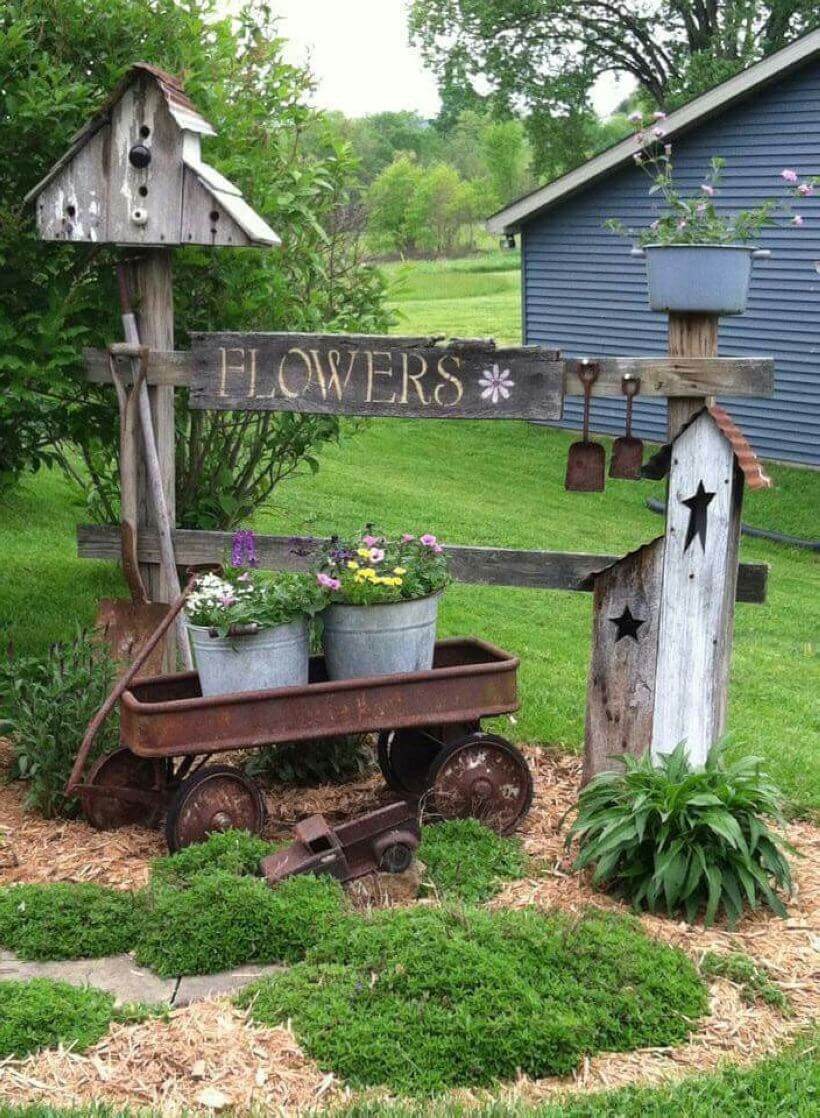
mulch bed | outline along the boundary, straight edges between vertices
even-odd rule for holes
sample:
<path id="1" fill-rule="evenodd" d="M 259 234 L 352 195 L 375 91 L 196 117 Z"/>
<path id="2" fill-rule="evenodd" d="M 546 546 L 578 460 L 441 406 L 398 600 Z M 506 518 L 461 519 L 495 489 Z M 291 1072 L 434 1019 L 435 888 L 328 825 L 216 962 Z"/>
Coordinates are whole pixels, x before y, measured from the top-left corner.
<path id="1" fill-rule="evenodd" d="M 216 1000 L 173 1012 L 168 1020 L 114 1026 L 102 1042 L 84 1055 L 54 1051 L 0 1065 L 0 1099 L 65 1105 L 94 1101 L 162 1108 L 165 1112 L 260 1106 L 291 1113 L 341 1100 L 348 1092 L 304 1057 L 289 1030 L 251 1027 L 225 1000 Z M 793 822 L 786 835 L 803 855 L 792 864 L 797 888 L 785 921 L 765 912 L 748 915 L 734 932 L 720 926 L 708 930 L 656 917 L 641 918 L 648 933 L 678 947 L 698 961 L 706 951 L 743 952 L 762 965 L 790 999 L 793 1011 L 787 1016 L 763 1004 L 745 1005 L 738 987 L 724 978 L 710 982 L 711 1010 L 688 1043 L 679 1047 L 594 1056 L 570 1079 L 521 1080 L 492 1093 L 495 1098 L 533 1101 L 569 1090 L 597 1090 L 629 1084 L 653 1084 L 712 1069 L 725 1059 L 746 1064 L 774 1052 L 819 1015 L 820 1001 L 820 830 L 807 822 Z M 81 822 L 48 822 L 23 812 L 21 786 L 0 786 L 0 882 L 74 880 L 135 889 L 147 881 L 149 860 L 165 851 L 161 835 L 132 828 L 101 834 Z M 534 860 L 532 877 L 508 883 L 492 904 L 515 907 L 529 905 L 579 912 L 590 905 L 627 911 L 623 905 L 590 889 L 587 876 L 570 873 L 561 824 L 576 795 L 580 776 L 579 759 L 548 749 L 528 748 L 526 752 L 536 779 L 536 800 L 521 832 L 525 847 Z M 270 836 L 285 837 L 298 819 L 319 810 L 336 822 L 377 806 L 388 798 L 379 777 L 337 787 L 277 790 L 270 798 Z M 452 1097 L 485 1103 L 488 1092 L 457 1091 Z"/>

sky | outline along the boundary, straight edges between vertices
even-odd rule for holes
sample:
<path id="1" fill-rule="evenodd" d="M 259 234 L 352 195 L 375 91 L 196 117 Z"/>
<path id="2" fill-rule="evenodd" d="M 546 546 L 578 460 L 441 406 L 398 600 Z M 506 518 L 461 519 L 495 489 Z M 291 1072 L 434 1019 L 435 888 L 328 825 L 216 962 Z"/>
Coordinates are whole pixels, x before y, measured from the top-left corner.
<path id="1" fill-rule="evenodd" d="M 288 56 L 291 61 L 301 63 L 307 59 L 318 85 L 314 100 L 317 107 L 341 110 L 347 116 L 360 116 L 383 111 L 414 110 L 426 117 L 436 116 L 439 106 L 435 79 L 424 66 L 419 52 L 408 44 L 406 0 L 270 0 L 271 7 L 281 18 L 281 33 L 288 42 Z M 602 115 L 610 112 L 625 94 L 627 86 L 617 86 L 612 75 L 604 75 L 593 91 L 594 106 Z M 224 9 L 230 10 L 232 0 L 225 0 Z"/>

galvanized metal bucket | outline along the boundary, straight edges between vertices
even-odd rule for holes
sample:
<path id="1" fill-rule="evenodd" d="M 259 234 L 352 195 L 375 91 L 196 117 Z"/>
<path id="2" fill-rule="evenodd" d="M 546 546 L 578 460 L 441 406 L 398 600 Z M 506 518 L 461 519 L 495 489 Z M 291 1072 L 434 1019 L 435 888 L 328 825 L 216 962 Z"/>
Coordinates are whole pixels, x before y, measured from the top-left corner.
<path id="1" fill-rule="evenodd" d="M 322 614 L 324 625 L 323 642 L 328 675 L 331 680 L 358 678 L 429 670 L 432 666 L 436 634 L 437 613 L 441 591 L 425 598 L 395 603 L 361 606 L 342 604 L 331 605 Z"/>
<path id="2" fill-rule="evenodd" d="M 644 250 L 646 260 L 650 307 L 653 311 L 728 315 L 742 313 L 746 310 L 753 257 L 769 256 L 768 252 L 743 245 L 647 245 Z"/>
<path id="3" fill-rule="evenodd" d="M 255 633 L 226 637 L 210 637 L 208 628 L 188 624 L 188 629 L 203 696 L 305 685 L 308 681 L 310 638 L 307 617 L 290 623 L 261 630 Z"/>

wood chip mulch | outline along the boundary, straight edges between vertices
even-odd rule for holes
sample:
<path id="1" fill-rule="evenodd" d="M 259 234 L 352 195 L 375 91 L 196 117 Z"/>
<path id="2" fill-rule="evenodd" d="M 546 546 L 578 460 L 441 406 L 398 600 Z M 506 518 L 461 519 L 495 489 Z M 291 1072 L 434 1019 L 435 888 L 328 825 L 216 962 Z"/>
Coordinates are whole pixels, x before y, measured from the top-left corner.
<path id="1" fill-rule="evenodd" d="M 223 999 L 172 1012 L 169 1020 L 114 1027 L 101 1043 L 84 1055 L 52 1051 L 0 1066 L 0 1098 L 64 1105 L 95 1100 L 159 1107 L 165 1112 L 274 1107 L 287 1114 L 325 1106 L 348 1093 L 302 1055 L 289 1030 L 254 1028 Z M 708 930 L 656 917 L 641 917 L 648 933 L 678 947 L 698 962 L 706 951 L 746 953 L 765 969 L 792 1002 L 790 1015 L 760 1004 L 746 1005 L 737 986 L 723 978 L 710 982 L 710 1011 L 688 1043 L 677 1047 L 593 1056 L 572 1078 L 522 1079 L 495 1092 L 457 1091 L 452 1098 L 482 1104 L 490 1097 L 531 1102 L 570 1090 L 593 1091 L 630 1084 L 654 1084 L 713 1069 L 724 1060 L 745 1064 L 776 1051 L 820 1014 L 820 830 L 807 822 L 793 822 L 786 835 L 802 854 L 792 862 L 796 886 L 786 921 L 763 911 L 746 917 L 734 932 L 720 926 Z M 149 859 L 164 851 L 160 835 L 133 829 L 101 834 L 80 823 L 51 823 L 23 813 L 19 786 L 0 787 L 0 881 L 92 880 L 128 889 L 145 883 Z M 536 800 L 521 833 L 533 866 L 530 878 L 508 883 L 493 903 L 497 906 L 557 908 L 579 913 L 590 905 L 627 911 L 626 906 L 591 889 L 587 875 L 572 875 L 561 822 L 577 797 L 581 762 L 564 752 L 533 748 L 525 750 L 536 778 Z M 376 807 L 387 798 L 378 776 L 340 787 L 278 790 L 269 797 L 271 837 L 286 837 L 295 821 L 317 810 L 336 821 Z"/>

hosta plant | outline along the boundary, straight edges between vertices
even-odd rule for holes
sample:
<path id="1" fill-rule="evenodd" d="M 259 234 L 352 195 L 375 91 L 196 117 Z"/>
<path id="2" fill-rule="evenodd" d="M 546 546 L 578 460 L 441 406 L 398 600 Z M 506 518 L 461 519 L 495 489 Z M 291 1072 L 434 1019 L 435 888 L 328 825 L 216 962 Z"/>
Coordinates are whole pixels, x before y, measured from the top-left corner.
<path id="1" fill-rule="evenodd" d="M 672 753 L 653 761 L 648 753 L 639 759 L 624 754 L 624 771 L 600 773 L 580 793 L 576 817 L 566 842 L 578 841 L 575 870 L 594 865 L 593 884 L 618 892 L 638 909 L 665 910 L 669 915 L 682 912 L 691 924 L 702 911 L 706 925 L 712 924 L 721 907 L 732 926 L 740 919 L 746 905 L 755 908 L 762 902 L 783 917 L 787 912 L 777 891 L 791 893 L 791 876 L 786 854 L 794 849 L 768 826 L 767 820 L 783 824 L 779 795 L 757 758 L 747 757 L 731 762 L 726 759 L 724 744 L 714 746 L 702 770 L 691 767 L 682 742 Z"/>

